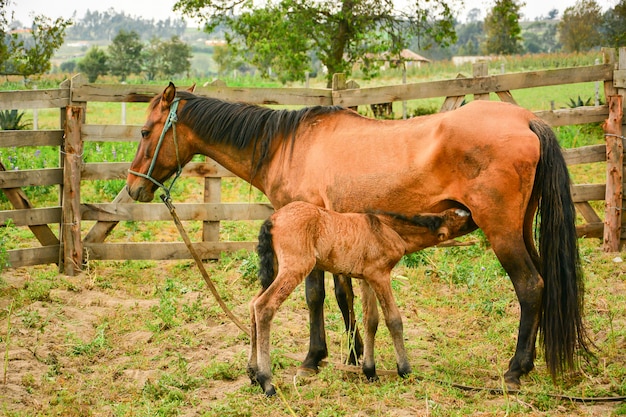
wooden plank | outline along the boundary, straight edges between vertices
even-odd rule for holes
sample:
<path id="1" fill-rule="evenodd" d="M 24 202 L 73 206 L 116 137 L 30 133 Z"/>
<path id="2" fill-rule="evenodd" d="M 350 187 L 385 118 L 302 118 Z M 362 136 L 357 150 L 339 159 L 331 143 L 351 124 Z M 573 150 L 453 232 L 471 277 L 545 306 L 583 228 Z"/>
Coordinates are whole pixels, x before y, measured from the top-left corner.
<path id="1" fill-rule="evenodd" d="M 626 88 L 626 69 L 618 69 L 614 71 L 613 80 L 613 86 L 617 88 Z"/>
<path id="2" fill-rule="evenodd" d="M 518 104 L 510 92 L 511 91 L 496 91 L 497 96 L 499 97 L 501 101 L 506 102 L 513 104 Z"/>
<path id="3" fill-rule="evenodd" d="M 61 224 L 61 207 L 49 207 L 47 208 L 34 208 L 10 210 L 6 210 L 0 211 L 0 227 L 5 226 L 10 219 L 15 226 L 30 226 L 47 225 L 53 223 Z M 56 238 L 50 242 L 58 243 Z M 43 244 L 54 244 L 47 242 Z"/>
<path id="4" fill-rule="evenodd" d="M 0 172 L 0 189 L 11 188 L 18 188 L 28 186 L 35 186 L 58 185 L 63 183 L 63 170 L 60 168 L 47 168 L 49 169 L 25 170 Z"/>
<path id="5" fill-rule="evenodd" d="M 280 105 L 300 105 L 304 106 L 321 105 L 332 105 L 331 89 L 283 88 L 251 88 L 216 86 L 207 86 L 205 87 L 196 87 L 195 91 L 196 95 L 227 100 L 259 104 Z M 97 84 L 78 85 L 72 91 L 72 99 L 76 101 L 95 102 L 101 101 L 108 102 L 148 102 L 156 95 L 162 93 L 166 85 Z M 189 86 L 178 86 L 179 89 L 187 89 Z"/>
<path id="6" fill-rule="evenodd" d="M 577 210 L 583 217 L 587 223 L 601 223 L 602 220 L 588 202 L 580 202 L 574 204 Z"/>
<path id="7" fill-rule="evenodd" d="M 89 163 L 83 165 L 82 176 L 82 180 L 122 179 L 126 179 L 128 174 L 130 163 L 126 162 L 117 162 L 113 163 Z M 186 177 L 209 177 L 214 178 L 229 177 L 235 176 L 232 173 L 213 161 L 208 162 L 190 162 L 184 167 L 182 175 Z"/>
<path id="8" fill-rule="evenodd" d="M 138 142 L 141 138 L 141 130 L 142 126 L 138 125 L 102 125 L 86 124 L 82 126 L 81 135 L 84 141 L 119 142 L 129 142 L 127 141 Z"/>
<path id="9" fill-rule="evenodd" d="M 588 123 L 603 122 L 608 115 L 608 105 L 602 105 L 600 106 L 583 106 L 574 108 L 542 111 L 537 111 L 533 113 L 553 126 L 558 126 L 582 124 Z"/>
<path id="10" fill-rule="evenodd" d="M 82 270 L 83 260 L 83 243 L 81 237 L 81 216 L 80 193 L 81 171 L 83 148 L 83 142 L 80 135 L 84 109 L 79 106 L 68 106 L 66 110 L 67 120 L 65 131 L 65 143 L 63 155 L 64 163 L 63 177 L 62 208 L 61 241 L 63 249 L 61 271 L 69 276 L 74 276 Z"/>
<path id="11" fill-rule="evenodd" d="M 150 242 L 144 243 L 85 243 L 85 249 L 89 260 L 125 260 L 129 259 L 138 260 L 167 260 L 188 259 L 192 258 L 189 250 L 184 243 L 180 242 L 172 243 Z M 245 249 L 251 251 L 255 250 L 257 243 L 256 241 L 240 241 L 236 242 L 199 242 L 192 245 L 202 259 L 215 259 L 219 258 L 222 252 L 230 252 Z"/>
<path id="12" fill-rule="evenodd" d="M 0 110 L 23 109 L 58 108 L 69 106 L 70 90 L 66 88 L 64 89 L 30 90 L 10 91 L 0 91 Z"/>
<path id="13" fill-rule="evenodd" d="M 183 220 L 211 221 L 230 220 L 264 220 L 274 212 L 271 204 L 257 203 L 250 204 L 246 203 L 174 203 L 178 216 Z M 163 203 L 148 203 L 144 204 L 124 203 L 112 204 L 100 203 L 98 204 L 81 204 L 81 220 L 114 221 L 171 221 L 171 215 Z"/>
<path id="14" fill-rule="evenodd" d="M 444 102 L 441 107 L 439 112 L 444 112 L 453 110 L 461 106 L 465 99 L 465 95 L 458 96 L 447 96 Z M 466 78 L 464 74 L 459 73 L 455 78 Z"/>
<path id="15" fill-rule="evenodd" d="M 605 197 L 606 184 L 578 184 L 572 186 L 572 196 L 575 203 L 581 202 L 592 201 L 603 201 Z"/>
<path id="16" fill-rule="evenodd" d="M 347 106 L 439 97 L 456 96 L 471 94 L 484 94 L 492 92 L 513 90 L 546 86 L 588 82 L 612 79 L 613 73 L 613 64 L 601 64 L 599 65 L 505 74 L 482 77 L 414 83 L 391 86 L 362 88 L 357 90 L 341 90 L 333 92 L 333 104 Z"/>
<path id="17" fill-rule="evenodd" d="M 14 130 L 12 131 L 0 131 L 0 147 L 19 147 L 30 146 L 34 147 L 47 146 L 60 146 L 63 142 L 63 130 L 40 130 L 36 131 L 30 130 Z"/>
<path id="18" fill-rule="evenodd" d="M 119 223 L 116 221 L 98 221 L 89 231 L 83 240 L 84 243 L 102 243 L 106 238 Z M 129 203 L 133 201 L 127 191 L 127 187 L 124 187 L 115 198 L 112 203 L 113 204 Z M 81 216 L 83 215 L 81 206 Z"/>
<path id="19" fill-rule="evenodd" d="M 577 235 L 580 238 L 597 238 L 601 239 L 603 234 L 604 224 L 601 222 L 597 223 L 590 223 L 582 225 L 576 227 Z"/>
<path id="20" fill-rule="evenodd" d="M 46 264 L 50 264 L 58 262 L 60 246 L 61 245 L 58 244 L 54 245 L 46 246 L 35 248 L 26 248 L 11 250 L 7 251 L 9 265 L 13 268 Z"/>
<path id="21" fill-rule="evenodd" d="M 26 209 L 31 209 L 32 205 L 23 191 L 19 188 L 4 188 L 3 191 L 13 206 L 14 207 L 19 210 Z M 38 225 L 28 226 L 39 242 L 43 245 L 54 245 L 59 243 L 58 239 L 46 224 L 40 224 Z M 0 171 L 4 171 L 5 169 L 4 165 L 0 161 Z"/>
<path id="22" fill-rule="evenodd" d="M 601 144 L 599 145 L 592 145 L 575 148 L 569 148 L 563 149 L 563 155 L 568 166 L 589 163 L 602 162 L 606 162 L 606 144 Z"/>

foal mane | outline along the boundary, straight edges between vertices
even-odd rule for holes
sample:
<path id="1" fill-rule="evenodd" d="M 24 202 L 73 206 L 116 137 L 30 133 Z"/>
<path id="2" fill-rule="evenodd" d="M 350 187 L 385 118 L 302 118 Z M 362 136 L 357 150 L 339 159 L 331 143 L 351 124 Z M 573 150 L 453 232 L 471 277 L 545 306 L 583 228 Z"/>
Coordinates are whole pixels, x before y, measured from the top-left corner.
<path id="1" fill-rule="evenodd" d="M 186 124 L 200 137 L 218 144 L 231 145 L 241 150 L 253 144 L 253 154 L 259 160 L 252 160 L 252 178 L 269 156 L 269 151 L 274 140 L 282 140 L 284 145 L 295 142 L 296 133 L 300 124 L 318 116 L 344 111 L 342 106 L 317 106 L 309 107 L 298 110 L 276 110 L 252 104 L 236 102 L 229 102 L 213 98 L 201 97 L 186 91 L 177 91 L 177 97 L 186 102 L 179 112 L 179 121 Z"/>

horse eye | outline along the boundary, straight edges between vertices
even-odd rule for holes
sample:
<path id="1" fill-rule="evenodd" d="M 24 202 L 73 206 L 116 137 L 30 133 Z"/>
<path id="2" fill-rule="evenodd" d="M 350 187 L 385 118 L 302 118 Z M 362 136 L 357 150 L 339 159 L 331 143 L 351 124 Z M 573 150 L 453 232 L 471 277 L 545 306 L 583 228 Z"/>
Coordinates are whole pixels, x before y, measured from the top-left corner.
<path id="1" fill-rule="evenodd" d="M 141 135 L 143 139 L 147 138 L 150 134 L 151 133 L 147 130 L 141 130 Z"/>

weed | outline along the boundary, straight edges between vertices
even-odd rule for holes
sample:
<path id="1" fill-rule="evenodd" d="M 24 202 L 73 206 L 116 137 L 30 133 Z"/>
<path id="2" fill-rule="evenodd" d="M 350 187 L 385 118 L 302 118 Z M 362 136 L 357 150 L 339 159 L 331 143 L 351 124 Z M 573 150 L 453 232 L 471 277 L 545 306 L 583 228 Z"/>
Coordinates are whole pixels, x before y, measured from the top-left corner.
<path id="1" fill-rule="evenodd" d="M 96 335 L 90 342 L 78 343 L 71 347 L 71 354 L 77 356 L 84 355 L 88 356 L 92 356 L 100 351 L 105 348 L 109 347 L 105 332 L 108 327 L 108 323 L 105 322 L 96 329 Z"/>
<path id="2" fill-rule="evenodd" d="M 7 250 L 8 242 L 10 239 L 10 232 L 14 225 L 11 219 L 8 219 L 4 224 L 0 226 L 0 276 L 3 270 L 10 267 L 9 256 Z"/>
<path id="3" fill-rule="evenodd" d="M 243 258 L 237 270 L 243 280 L 250 286 L 256 287 L 258 282 L 259 260 L 258 254 L 255 252 L 249 252 L 246 257 Z"/>
<path id="4" fill-rule="evenodd" d="M 159 297 L 159 306 L 151 309 L 156 317 L 156 321 L 148 324 L 148 328 L 153 332 L 156 333 L 174 328 L 180 324 L 176 317 L 178 311 L 177 302 L 178 292 L 177 285 L 172 279 L 167 279 L 164 288 L 158 290 Z"/>

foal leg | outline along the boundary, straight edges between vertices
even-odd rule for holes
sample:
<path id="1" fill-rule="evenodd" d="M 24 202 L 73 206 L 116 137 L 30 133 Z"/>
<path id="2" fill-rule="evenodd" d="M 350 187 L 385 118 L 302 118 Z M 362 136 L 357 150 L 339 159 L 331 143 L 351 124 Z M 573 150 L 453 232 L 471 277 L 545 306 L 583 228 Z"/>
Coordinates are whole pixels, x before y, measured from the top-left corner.
<path id="1" fill-rule="evenodd" d="M 390 280 L 391 278 L 389 273 L 378 275 L 375 280 L 371 280 L 370 284 L 373 288 L 381 305 L 385 319 L 386 324 L 392 338 L 395 350 L 398 376 L 405 377 L 412 372 L 404 344 L 402 316 L 393 296 Z"/>
<path id="2" fill-rule="evenodd" d="M 280 306 L 302 280 L 304 273 L 300 274 L 294 271 L 284 271 L 280 270 L 275 280 L 254 302 L 253 308 L 256 321 L 257 351 L 257 367 L 256 378 L 267 396 L 272 396 L 276 394 L 275 389 L 271 382 L 270 333 L 271 322 L 277 310 Z"/>
<path id="3" fill-rule="evenodd" d="M 325 336 L 323 305 L 325 297 L 324 271 L 315 269 L 306 277 L 305 286 L 306 300 L 309 312 L 310 330 L 310 337 L 309 350 L 302 364 L 297 372 L 299 376 L 308 376 L 318 372 L 318 366 L 321 361 L 328 356 L 327 346 Z"/>
<path id="4" fill-rule="evenodd" d="M 353 365 L 358 365 L 358 359 L 363 353 L 363 343 L 356 324 L 356 320 L 354 310 L 354 295 L 351 277 L 335 274 L 333 276 L 334 280 L 335 296 L 344 320 L 345 327 L 348 335 L 348 339 L 349 355 L 347 363 Z"/>
<path id="5" fill-rule="evenodd" d="M 369 284 L 363 279 L 361 283 L 363 314 L 364 336 L 364 342 L 363 363 L 362 368 L 365 375 L 369 381 L 374 381 L 378 380 L 375 364 L 374 353 L 375 336 L 378 328 L 379 318 L 376 296 Z"/>

